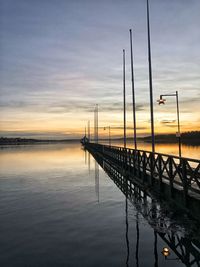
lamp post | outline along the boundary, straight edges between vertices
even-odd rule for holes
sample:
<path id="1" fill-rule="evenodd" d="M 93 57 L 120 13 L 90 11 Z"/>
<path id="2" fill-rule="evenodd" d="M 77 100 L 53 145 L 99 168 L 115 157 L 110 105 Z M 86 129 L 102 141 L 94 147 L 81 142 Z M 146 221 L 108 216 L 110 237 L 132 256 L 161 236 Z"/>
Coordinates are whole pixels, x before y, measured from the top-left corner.
<path id="1" fill-rule="evenodd" d="M 104 128 L 105 131 L 107 127 L 109 131 L 109 146 L 111 146 L 111 127 L 109 126 L 105 127 Z"/>
<path id="2" fill-rule="evenodd" d="M 170 94 L 160 95 L 160 99 L 158 100 L 157 101 L 159 105 L 161 104 L 165 104 L 166 99 L 163 99 L 163 97 L 174 96 L 176 97 L 176 101 L 177 113 L 177 124 L 178 132 L 176 134 L 177 138 L 178 136 L 179 152 L 179 157 L 181 157 L 181 140 L 180 125 L 179 110 L 178 92 L 177 90 L 175 93 L 176 94 Z"/>

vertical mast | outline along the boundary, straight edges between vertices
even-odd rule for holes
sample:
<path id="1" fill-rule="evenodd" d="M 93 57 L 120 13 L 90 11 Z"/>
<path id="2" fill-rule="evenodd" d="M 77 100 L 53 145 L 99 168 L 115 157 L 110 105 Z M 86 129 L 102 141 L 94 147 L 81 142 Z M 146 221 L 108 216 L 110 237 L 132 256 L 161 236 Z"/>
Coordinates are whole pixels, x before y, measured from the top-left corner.
<path id="1" fill-rule="evenodd" d="M 132 100 L 133 104 L 132 102 L 133 108 L 133 121 L 134 137 L 134 148 L 137 149 L 136 132 L 136 117 L 135 100 L 135 92 L 134 81 L 134 77 L 133 60 L 133 55 L 132 38 L 132 31 L 130 28 L 130 41 L 131 57 L 131 70 L 132 86 Z"/>
<path id="2" fill-rule="evenodd" d="M 152 79 L 152 75 L 151 58 L 151 48 L 150 35 L 150 31 L 149 14 L 149 1 L 147 0 L 147 22 L 148 40 L 148 52 L 149 70 L 149 81 L 150 99 L 150 105 L 151 123 L 151 130 L 152 152 L 155 152 L 155 144 L 154 127 L 154 119 L 153 102 L 153 92 Z"/>
<path id="3" fill-rule="evenodd" d="M 88 121 L 88 139 L 90 143 L 90 121 Z"/>
<path id="4" fill-rule="evenodd" d="M 95 105 L 94 112 L 94 144 L 96 141 L 96 107 Z"/>
<path id="5" fill-rule="evenodd" d="M 97 144 L 98 142 L 98 103 L 96 106 L 96 134 Z"/>
<path id="6" fill-rule="evenodd" d="M 125 51 L 123 48 L 123 103 L 124 119 L 124 148 L 126 148 L 126 102 L 125 95 L 126 97 L 125 86 Z"/>

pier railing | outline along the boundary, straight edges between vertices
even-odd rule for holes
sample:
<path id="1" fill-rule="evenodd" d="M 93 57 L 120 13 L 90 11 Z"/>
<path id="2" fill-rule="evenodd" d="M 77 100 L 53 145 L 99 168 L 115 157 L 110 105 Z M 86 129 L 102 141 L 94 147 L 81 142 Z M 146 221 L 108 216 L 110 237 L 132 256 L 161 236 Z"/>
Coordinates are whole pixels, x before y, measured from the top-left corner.
<path id="1" fill-rule="evenodd" d="M 137 150 L 128 148 L 104 145 L 92 143 L 86 143 L 85 147 L 102 154 L 102 156 L 105 156 L 117 164 L 124 168 L 124 170 L 130 174 L 132 174 L 138 178 L 143 182 L 148 179 L 152 185 L 156 182 L 161 186 L 163 182 L 168 184 L 170 188 L 171 194 L 173 194 L 173 190 L 175 189 L 183 191 L 184 197 L 194 194 L 200 196 L 200 160 L 181 157 L 141 150 Z"/>

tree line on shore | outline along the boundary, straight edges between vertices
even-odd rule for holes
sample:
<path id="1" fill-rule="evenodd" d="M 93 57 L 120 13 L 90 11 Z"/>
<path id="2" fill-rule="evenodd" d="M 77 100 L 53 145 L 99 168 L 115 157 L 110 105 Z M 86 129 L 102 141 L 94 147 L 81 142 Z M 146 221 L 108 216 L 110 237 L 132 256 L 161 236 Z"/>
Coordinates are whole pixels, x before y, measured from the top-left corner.
<path id="1" fill-rule="evenodd" d="M 183 132 L 181 135 L 181 141 L 183 144 L 194 145 L 200 145 L 200 131 L 192 131 L 188 132 Z M 177 142 L 177 138 L 175 134 L 161 134 L 159 135 L 155 135 L 155 142 L 160 143 L 175 143 Z M 141 138 L 142 140 L 147 142 L 151 142 L 151 136 L 149 136 Z"/>

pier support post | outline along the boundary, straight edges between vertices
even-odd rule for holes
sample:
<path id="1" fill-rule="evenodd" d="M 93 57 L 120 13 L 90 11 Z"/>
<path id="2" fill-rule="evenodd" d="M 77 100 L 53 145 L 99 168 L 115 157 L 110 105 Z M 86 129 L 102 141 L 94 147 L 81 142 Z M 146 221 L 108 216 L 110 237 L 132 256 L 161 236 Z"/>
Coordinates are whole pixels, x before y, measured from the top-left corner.
<path id="1" fill-rule="evenodd" d="M 140 177 L 140 153 L 141 152 L 137 151 L 137 173 L 139 179 Z"/>
<path id="2" fill-rule="evenodd" d="M 159 190 L 162 191 L 162 159 L 161 155 L 158 155 L 158 167 L 159 175 L 158 173 L 159 177 Z"/>
<path id="3" fill-rule="evenodd" d="M 143 167 L 142 174 L 142 179 L 144 184 L 146 180 L 146 154 L 144 151 L 142 157 L 143 157 L 142 160 L 142 169 Z"/>
<path id="4" fill-rule="evenodd" d="M 170 186 L 170 196 L 173 197 L 173 170 L 172 159 L 173 158 L 169 157 L 169 172 Z"/>
<path id="5" fill-rule="evenodd" d="M 154 153 L 152 152 L 151 151 L 149 157 L 150 155 L 150 174 L 151 172 L 150 183 L 152 187 L 154 183 Z"/>
<path id="6" fill-rule="evenodd" d="M 188 189 L 187 174 L 186 161 L 183 159 L 181 159 L 181 163 L 182 179 L 183 186 L 184 196 L 184 201 L 186 206 L 187 206 L 188 198 Z"/>

